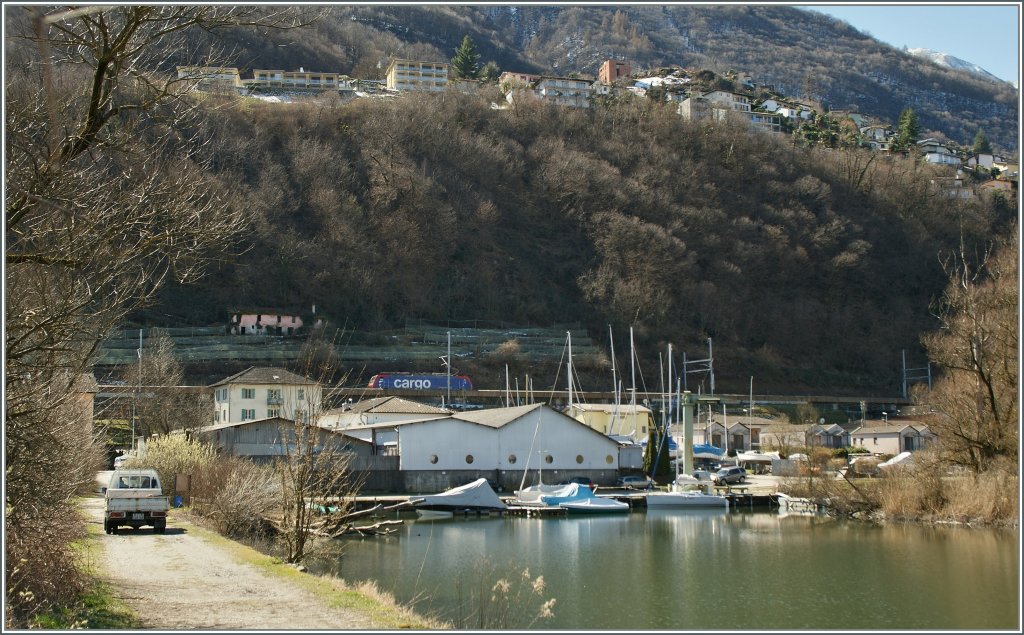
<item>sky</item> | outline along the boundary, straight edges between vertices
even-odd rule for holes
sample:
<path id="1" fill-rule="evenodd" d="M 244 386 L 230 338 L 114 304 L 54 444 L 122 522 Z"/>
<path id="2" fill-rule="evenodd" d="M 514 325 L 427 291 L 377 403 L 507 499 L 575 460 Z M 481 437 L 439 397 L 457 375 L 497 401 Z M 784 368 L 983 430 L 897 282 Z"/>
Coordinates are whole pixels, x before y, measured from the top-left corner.
<path id="1" fill-rule="evenodd" d="M 845 22 L 880 41 L 899 48 L 925 48 L 944 53 L 978 65 L 999 78 L 1016 83 L 1019 77 L 1020 43 L 1020 5 L 1007 3 L 907 4 L 902 5 L 890 4 L 863 3 L 859 5 L 839 5 L 801 6 L 797 8 L 811 9 L 828 14 Z"/>

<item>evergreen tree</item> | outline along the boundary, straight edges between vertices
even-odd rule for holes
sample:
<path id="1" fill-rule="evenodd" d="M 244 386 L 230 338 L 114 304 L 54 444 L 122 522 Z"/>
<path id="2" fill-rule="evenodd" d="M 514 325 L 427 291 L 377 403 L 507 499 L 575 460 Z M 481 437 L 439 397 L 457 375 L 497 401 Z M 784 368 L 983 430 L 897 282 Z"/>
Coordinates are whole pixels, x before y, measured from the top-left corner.
<path id="1" fill-rule="evenodd" d="M 651 477 L 652 481 L 663 483 L 671 480 L 671 471 L 669 450 L 667 438 L 663 441 L 663 432 L 656 427 L 652 426 L 649 432 L 648 441 L 645 451 L 642 465 L 644 473 Z"/>
<path id="2" fill-rule="evenodd" d="M 896 137 L 896 141 L 893 145 L 895 150 L 907 150 L 919 140 L 921 130 L 917 115 L 910 107 L 904 109 L 900 115 Z"/>
<path id="3" fill-rule="evenodd" d="M 495 61 L 489 61 L 479 70 L 478 79 L 483 81 L 494 82 L 496 83 L 501 73 L 501 69 Z"/>
<path id="4" fill-rule="evenodd" d="M 975 154 L 991 154 L 992 150 L 991 145 L 983 131 L 984 130 L 979 129 L 973 141 L 972 152 Z"/>
<path id="5" fill-rule="evenodd" d="M 461 44 L 456 51 L 455 55 L 451 60 L 451 64 L 455 78 L 476 79 L 479 72 L 479 63 L 480 55 L 477 51 L 473 42 L 469 35 L 465 35 Z"/>

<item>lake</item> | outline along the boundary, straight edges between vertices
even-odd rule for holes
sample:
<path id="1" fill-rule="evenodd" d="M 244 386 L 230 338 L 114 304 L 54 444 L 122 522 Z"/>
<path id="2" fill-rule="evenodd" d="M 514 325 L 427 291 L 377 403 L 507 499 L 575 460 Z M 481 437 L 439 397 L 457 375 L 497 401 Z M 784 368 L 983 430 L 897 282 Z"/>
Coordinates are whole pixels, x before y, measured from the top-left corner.
<path id="1" fill-rule="evenodd" d="M 1019 531 L 923 526 L 880 526 L 819 516 L 785 516 L 773 511 L 662 510 L 609 515 L 556 518 L 460 518 L 436 521 L 409 520 L 392 536 L 349 541 L 340 561 L 319 564 L 315 569 L 331 571 L 350 581 L 373 580 L 403 603 L 415 602 L 416 610 L 477 628 L 473 611 L 484 610 L 490 628 L 696 630 L 1017 629 L 1019 616 Z M 531 622 L 542 600 L 556 599 L 551 619 Z M 545 585 L 542 595 L 525 586 L 524 567 L 532 579 L 542 575 Z M 501 577 L 511 584 L 494 588 Z"/>

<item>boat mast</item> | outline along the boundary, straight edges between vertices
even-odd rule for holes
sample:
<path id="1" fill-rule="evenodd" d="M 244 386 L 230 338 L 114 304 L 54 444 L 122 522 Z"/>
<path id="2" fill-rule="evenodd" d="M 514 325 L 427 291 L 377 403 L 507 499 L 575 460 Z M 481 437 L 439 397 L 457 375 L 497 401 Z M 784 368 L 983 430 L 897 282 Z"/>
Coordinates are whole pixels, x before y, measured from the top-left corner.
<path id="1" fill-rule="evenodd" d="M 672 346 L 669 342 L 667 357 L 667 369 L 668 417 L 669 424 L 666 430 L 669 451 L 668 455 L 671 462 L 671 451 L 670 453 L 672 438 L 672 385 Z M 676 471 L 678 471 L 678 448 L 677 446 Z M 675 475 L 678 477 L 678 473 Z"/>
<path id="2" fill-rule="evenodd" d="M 616 368 L 614 346 L 613 335 L 611 326 L 609 323 L 609 335 L 613 381 L 613 386 L 614 404 L 612 421 L 607 434 L 612 434 L 614 431 L 618 422 L 619 412 L 619 400 L 618 384 L 616 376 Z"/>
<path id="3" fill-rule="evenodd" d="M 635 435 L 636 431 L 637 412 L 636 409 L 636 386 L 635 363 L 635 353 L 634 346 L 633 327 L 630 327 L 630 347 L 631 369 L 632 380 L 631 399 L 631 411 L 633 419 L 634 428 L 631 434 Z"/>
<path id="4" fill-rule="evenodd" d="M 568 415 L 572 417 L 573 397 L 572 357 L 571 340 L 571 331 L 567 331 L 568 353 L 567 376 L 568 374 Z"/>

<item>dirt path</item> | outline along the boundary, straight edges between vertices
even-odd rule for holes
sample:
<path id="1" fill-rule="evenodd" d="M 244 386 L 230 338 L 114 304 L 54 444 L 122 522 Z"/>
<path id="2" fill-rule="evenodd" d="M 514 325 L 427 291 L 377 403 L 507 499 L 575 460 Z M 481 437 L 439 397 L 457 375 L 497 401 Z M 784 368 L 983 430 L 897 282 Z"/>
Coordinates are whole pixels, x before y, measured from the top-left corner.
<path id="1" fill-rule="evenodd" d="M 208 629 L 268 629 L 272 630 L 317 629 L 366 629 L 383 628 L 364 615 L 348 609 L 328 607 L 322 600 L 307 591 L 261 571 L 256 566 L 237 562 L 230 553 L 199 536 L 186 521 L 171 518 L 164 535 L 156 534 L 149 527 L 138 530 L 123 528 L 115 535 L 102 534 L 96 551 L 97 569 L 115 591 L 137 614 L 146 628 L 177 630 Z M 102 526 L 103 498 L 96 496 L 86 500 L 84 506 L 89 522 Z"/>

